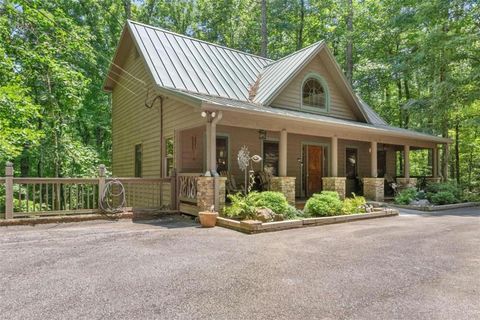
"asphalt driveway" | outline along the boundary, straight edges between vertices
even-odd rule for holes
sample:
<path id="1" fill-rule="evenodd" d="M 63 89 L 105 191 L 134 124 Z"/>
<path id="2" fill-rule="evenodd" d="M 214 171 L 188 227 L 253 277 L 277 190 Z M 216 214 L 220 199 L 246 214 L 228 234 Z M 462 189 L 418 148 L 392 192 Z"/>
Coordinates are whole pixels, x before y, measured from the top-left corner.
<path id="1" fill-rule="evenodd" d="M 0 228 L 0 319 L 480 319 L 480 208 L 472 208 L 426 215 L 410 212 L 394 217 L 255 235 L 246 235 L 222 228 L 200 229 L 193 221 L 183 218 L 168 218 L 154 222 L 134 223 L 130 221 L 82 223 Z"/>

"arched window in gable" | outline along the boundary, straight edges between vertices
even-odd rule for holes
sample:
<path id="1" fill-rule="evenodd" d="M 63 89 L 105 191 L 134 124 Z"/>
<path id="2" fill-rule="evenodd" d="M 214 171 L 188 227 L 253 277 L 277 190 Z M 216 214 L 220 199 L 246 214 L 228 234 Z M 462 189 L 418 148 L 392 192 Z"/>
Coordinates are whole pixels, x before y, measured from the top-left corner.
<path id="1" fill-rule="evenodd" d="M 302 87 L 302 108 L 307 109 L 313 111 L 328 111 L 329 107 L 329 99 L 328 88 L 324 79 L 319 76 L 314 74 L 310 74 L 304 79 Z"/>

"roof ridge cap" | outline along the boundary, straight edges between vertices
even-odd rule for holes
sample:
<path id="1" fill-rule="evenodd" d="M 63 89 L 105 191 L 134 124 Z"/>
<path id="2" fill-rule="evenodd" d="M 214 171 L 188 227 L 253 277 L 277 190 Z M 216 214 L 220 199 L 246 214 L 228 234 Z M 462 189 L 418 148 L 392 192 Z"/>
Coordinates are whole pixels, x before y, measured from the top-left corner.
<path id="1" fill-rule="evenodd" d="M 293 52 L 277 60 L 275 60 L 268 64 L 263 67 L 266 68 L 284 60 L 296 54 L 306 50 L 312 47 L 323 44 L 325 42 L 324 40 L 320 40 L 308 46 Z"/>
<path id="2" fill-rule="evenodd" d="M 130 23 L 139 25 L 164 32 L 177 36 L 189 39 L 195 41 L 218 47 L 232 51 L 251 56 L 260 59 L 265 60 L 269 63 L 267 65 L 273 62 L 275 62 L 275 60 L 257 55 L 252 53 L 245 52 L 237 49 L 231 48 L 226 46 L 203 40 L 182 34 L 166 29 L 159 27 L 150 25 L 132 20 L 128 19 L 126 23 Z"/>

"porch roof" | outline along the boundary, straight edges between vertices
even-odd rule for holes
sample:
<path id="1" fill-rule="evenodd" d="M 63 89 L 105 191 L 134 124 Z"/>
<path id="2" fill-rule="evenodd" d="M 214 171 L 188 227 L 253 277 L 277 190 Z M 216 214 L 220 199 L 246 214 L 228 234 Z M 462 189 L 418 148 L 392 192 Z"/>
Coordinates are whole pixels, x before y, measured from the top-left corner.
<path id="1" fill-rule="evenodd" d="M 313 113 L 307 113 L 288 109 L 284 109 L 276 107 L 268 107 L 246 102 L 218 97 L 214 97 L 206 95 L 186 93 L 192 97 L 201 100 L 203 109 L 214 109 L 238 112 L 249 114 L 258 114 L 269 115 L 276 118 L 284 118 L 305 122 L 321 124 L 328 124 L 355 129 L 368 133 L 377 134 L 382 134 L 388 136 L 409 138 L 438 143 L 452 143 L 451 139 L 391 126 L 384 124 L 370 124 L 331 117 Z"/>

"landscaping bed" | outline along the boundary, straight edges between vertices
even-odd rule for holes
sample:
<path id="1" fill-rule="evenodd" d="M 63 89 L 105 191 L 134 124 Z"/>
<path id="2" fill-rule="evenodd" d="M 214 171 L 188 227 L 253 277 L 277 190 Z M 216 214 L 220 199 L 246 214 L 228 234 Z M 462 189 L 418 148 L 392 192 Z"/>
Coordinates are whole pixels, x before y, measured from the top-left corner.
<path id="1" fill-rule="evenodd" d="M 442 183 L 437 183 L 427 184 L 424 189 L 409 188 L 402 191 L 395 197 L 393 206 L 401 208 L 423 211 L 435 211 L 452 209 L 470 207 L 479 205 L 480 198 L 478 194 L 472 192 L 468 193 L 456 184 L 451 182 L 446 182 Z"/>
<path id="2" fill-rule="evenodd" d="M 390 205 L 399 208 L 409 209 L 413 210 L 424 211 L 438 211 L 454 209 L 461 208 L 465 208 L 470 207 L 479 206 L 480 204 L 479 202 L 466 202 L 462 203 L 449 204 L 441 205 L 436 205 L 432 204 L 426 205 L 410 205 L 392 204 L 388 204 Z"/>
<path id="3" fill-rule="evenodd" d="M 253 192 L 245 196 L 238 194 L 228 196 L 232 204 L 225 208 L 223 214 L 217 220 L 217 225 L 250 234 L 263 232 L 274 231 L 311 226 L 315 226 L 373 218 L 399 215 L 397 210 L 386 208 L 376 208 L 366 203 L 365 198 L 354 196 L 341 201 L 337 192 L 325 191 L 314 195 L 306 202 L 304 211 L 289 205 L 283 193 L 267 191 L 268 192 Z"/>
<path id="4" fill-rule="evenodd" d="M 279 231 L 296 228 L 308 227 L 324 225 L 347 222 L 368 219 L 393 216 L 398 215 L 398 210 L 387 208 L 376 208 L 374 212 L 344 215 L 322 217 L 306 218 L 291 220 L 268 222 L 263 222 L 256 220 L 247 220 L 239 221 L 224 217 L 217 218 L 217 226 L 223 227 L 249 234 L 253 234 L 265 232 Z"/>

